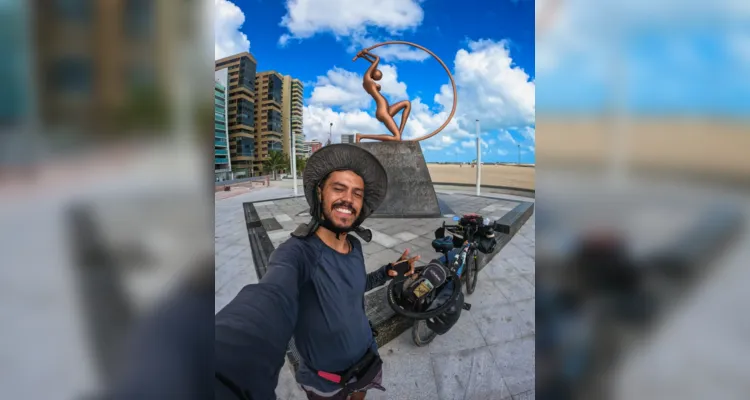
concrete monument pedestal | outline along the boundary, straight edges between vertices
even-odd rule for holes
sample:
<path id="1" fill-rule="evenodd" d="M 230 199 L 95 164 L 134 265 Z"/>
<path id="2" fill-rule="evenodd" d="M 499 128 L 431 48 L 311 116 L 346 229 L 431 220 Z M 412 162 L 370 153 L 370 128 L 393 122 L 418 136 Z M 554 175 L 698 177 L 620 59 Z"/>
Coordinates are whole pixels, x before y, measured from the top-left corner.
<path id="1" fill-rule="evenodd" d="M 442 216 L 440 207 L 419 142 L 393 141 L 391 142 L 363 142 L 356 145 L 372 153 L 381 163 L 385 169 L 388 177 L 388 189 L 386 198 L 381 205 L 370 218 L 433 218 Z"/>

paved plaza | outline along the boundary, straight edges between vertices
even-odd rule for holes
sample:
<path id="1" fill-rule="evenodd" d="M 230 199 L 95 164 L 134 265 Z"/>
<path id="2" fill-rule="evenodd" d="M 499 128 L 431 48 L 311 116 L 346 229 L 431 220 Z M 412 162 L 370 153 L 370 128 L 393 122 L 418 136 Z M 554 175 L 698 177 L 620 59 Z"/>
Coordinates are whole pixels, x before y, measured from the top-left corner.
<path id="1" fill-rule="evenodd" d="M 534 299 L 535 218 L 533 214 L 523 227 L 480 273 L 476 291 L 466 299 L 472 306 L 471 311 L 464 311 L 457 325 L 445 335 L 437 337 L 429 346 L 419 348 L 412 342 L 410 330 L 383 346 L 380 352 L 384 362 L 384 393 L 376 391 L 368 393 L 367 399 L 480 399 L 484 400 L 527 399 L 534 397 L 534 378 L 535 336 Z M 298 223 L 310 221 L 303 197 L 269 201 L 292 196 L 292 188 L 270 187 L 216 201 L 215 236 L 216 266 L 215 307 L 216 313 L 232 299 L 244 285 L 258 282 L 247 234 L 242 204 L 253 201 L 260 219 L 274 218 L 278 228 L 267 233 L 275 246 L 286 240 Z M 368 219 L 364 226 L 373 230 L 373 241 L 363 246 L 367 270 L 371 271 L 397 258 L 406 247 L 413 254 L 421 254 L 424 262 L 438 255 L 429 246 L 433 233 L 443 220 L 451 221 L 450 214 L 441 219 Z M 458 215 L 475 211 L 489 218 L 499 218 L 521 201 L 534 201 L 527 198 L 490 194 L 485 197 L 476 197 L 467 192 L 439 190 L 437 195 Z M 284 367 L 277 390 L 278 399 L 306 399 L 295 383 L 290 368 Z"/>

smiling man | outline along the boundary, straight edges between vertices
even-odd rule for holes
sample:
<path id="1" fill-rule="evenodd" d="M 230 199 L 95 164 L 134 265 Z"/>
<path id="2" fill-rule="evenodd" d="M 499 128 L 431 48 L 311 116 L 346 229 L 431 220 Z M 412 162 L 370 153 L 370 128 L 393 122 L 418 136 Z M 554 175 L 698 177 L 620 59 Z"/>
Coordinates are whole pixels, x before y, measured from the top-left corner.
<path id="1" fill-rule="evenodd" d="M 364 294 L 397 275 L 393 262 L 370 273 L 366 272 L 361 243 L 348 232 L 354 232 L 368 242 L 372 234 L 361 226 L 362 222 L 377 209 L 386 196 L 387 180 L 385 170 L 372 154 L 354 145 L 338 144 L 319 149 L 308 161 L 303 178 L 312 221 L 297 228 L 290 239 L 282 244 L 271 254 L 267 273 L 257 285 L 248 285 L 216 317 L 216 354 L 217 399 L 220 392 L 233 392 L 237 398 L 265 399 L 273 396 L 287 343 L 293 336 L 301 359 L 296 378 L 309 399 L 363 399 L 368 389 L 382 389 L 382 365 L 369 321 L 364 311 Z M 419 256 L 408 258 L 408 249 L 399 260 L 408 263 L 407 275 L 412 274 Z"/>

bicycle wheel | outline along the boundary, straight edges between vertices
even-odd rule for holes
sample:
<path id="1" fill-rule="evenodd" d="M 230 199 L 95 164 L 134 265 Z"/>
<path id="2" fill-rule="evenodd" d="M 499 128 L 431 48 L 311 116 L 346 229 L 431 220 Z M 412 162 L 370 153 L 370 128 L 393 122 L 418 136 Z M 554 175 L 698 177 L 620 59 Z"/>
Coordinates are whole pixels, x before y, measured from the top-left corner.
<path id="1" fill-rule="evenodd" d="M 471 249 L 467 255 L 466 262 L 466 284 L 467 294 L 472 294 L 475 290 L 477 282 L 478 274 L 478 267 L 477 252 L 475 249 Z"/>
<path id="2" fill-rule="evenodd" d="M 426 346 L 434 340 L 437 335 L 437 333 L 431 330 L 427 325 L 426 320 L 415 320 L 412 329 L 412 337 L 414 342 L 416 346 L 421 347 Z"/>

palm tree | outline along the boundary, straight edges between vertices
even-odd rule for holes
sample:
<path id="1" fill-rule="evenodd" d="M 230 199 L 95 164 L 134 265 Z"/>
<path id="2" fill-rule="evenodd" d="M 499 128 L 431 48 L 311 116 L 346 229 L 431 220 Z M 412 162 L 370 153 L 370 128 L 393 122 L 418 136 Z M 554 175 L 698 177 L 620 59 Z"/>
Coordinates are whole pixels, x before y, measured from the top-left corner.
<path id="1" fill-rule="evenodd" d="M 289 158 L 285 154 L 280 151 L 271 150 L 269 153 L 269 158 L 263 162 L 263 168 L 265 173 L 273 173 L 275 181 L 277 178 L 277 171 L 281 169 L 288 168 L 289 162 L 288 163 Z"/>
<path id="2" fill-rule="evenodd" d="M 301 156 L 298 156 L 296 160 L 296 165 L 298 176 L 301 176 L 304 171 L 306 164 L 307 159 Z"/>

